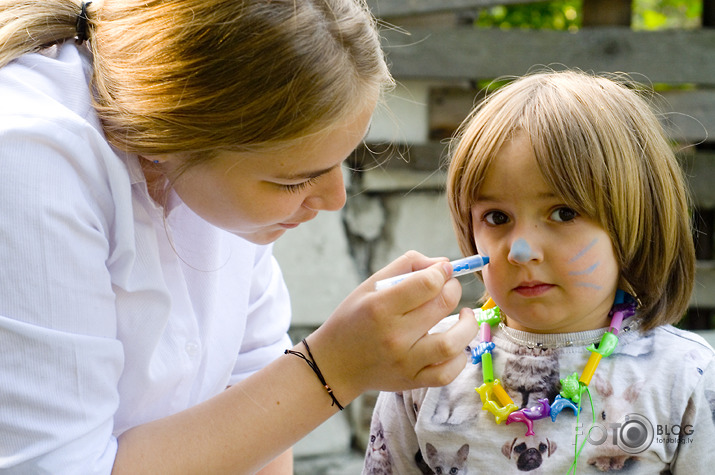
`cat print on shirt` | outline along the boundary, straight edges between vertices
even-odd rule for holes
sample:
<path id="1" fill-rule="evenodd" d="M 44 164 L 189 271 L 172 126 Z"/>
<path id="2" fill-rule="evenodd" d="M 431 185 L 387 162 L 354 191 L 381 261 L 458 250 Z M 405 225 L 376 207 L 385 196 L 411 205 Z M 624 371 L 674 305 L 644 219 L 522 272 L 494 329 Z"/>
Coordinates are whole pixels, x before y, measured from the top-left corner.
<path id="1" fill-rule="evenodd" d="M 560 368 L 557 352 L 552 349 L 544 349 L 520 347 L 515 355 L 509 355 L 505 365 L 502 383 L 514 400 L 522 409 L 537 405 L 540 398 L 547 398 L 551 403 L 561 389 L 560 382 Z"/>
<path id="2" fill-rule="evenodd" d="M 375 475 L 392 475 L 392 461 L 387 442 L 384 434 L 383 427 L 380 421 L 376 419 L 374 421 L 367 448 L 364 467 L 364 473 Z"/>
<path id="3" fill-rule="evenodd" d="M 424 458 L 419 450 L 415 456 L 415 460 L 423 475 L 467 475 L 467 463 L 469 451 L 469 445 L 464 443 L 456 452 L 456 453 L 442 449 L 438 450 L 433 444 L 426 443 Z"/>

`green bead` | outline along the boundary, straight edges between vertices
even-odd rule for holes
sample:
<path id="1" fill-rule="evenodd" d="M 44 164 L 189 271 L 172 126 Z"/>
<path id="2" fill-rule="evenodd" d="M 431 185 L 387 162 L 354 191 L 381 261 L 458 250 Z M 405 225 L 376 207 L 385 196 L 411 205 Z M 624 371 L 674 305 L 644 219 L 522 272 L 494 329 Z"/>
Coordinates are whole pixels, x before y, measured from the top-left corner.
<path id="1" fill-rule="evenodd" d="M 588 350 L 592 352 L 596 352 L 600 354 L 604 357 L 609 357 L 616 347 L 618 343 L 618 339 L 616 335 L 610 332 L 605 332 L 602 337 L 601 341 L 599 343 L 597 349 L 594 344 L 589 345 Z"/>
<path id="2" fill-rule="evenodd" d="M 501 321 L 501 313 L 499 307 L 496 306 L 485 310 L 478 308 L 477 315 L 477 319 L 478 323 L 488 322 L 491 327 L 497 324 Z"/>
<path id="3" fill-rule="evenodd" d="M 483 373 L 483 380 L 485 383 L 494 381 L 493 369 L 491 353 L 487 352 L 482 355 L 481 361 Z"/>

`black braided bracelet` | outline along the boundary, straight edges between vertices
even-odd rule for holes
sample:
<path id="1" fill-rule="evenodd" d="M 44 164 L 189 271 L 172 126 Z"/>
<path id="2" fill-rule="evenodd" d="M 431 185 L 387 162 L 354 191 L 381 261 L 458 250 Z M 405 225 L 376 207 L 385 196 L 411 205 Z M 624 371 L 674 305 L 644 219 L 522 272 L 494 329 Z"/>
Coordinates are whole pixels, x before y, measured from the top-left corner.
<path id="1" fill-rule="evenodd" d="M 287 349 L 285 350 L 284 354 L 291 354 L 297 356 L 305 361 L 317 376 L 321 383 L 325 388 L 332 399 L 333 403 L 330 405 L 335 405 L 342 411 L 344 408 L 339 402 L 335 396 L 331 387 L 327 384 L 313 356 L 307 343 L 306 339 L 301 340 L 308 352 L 309 358 L 300 352 Z"/>

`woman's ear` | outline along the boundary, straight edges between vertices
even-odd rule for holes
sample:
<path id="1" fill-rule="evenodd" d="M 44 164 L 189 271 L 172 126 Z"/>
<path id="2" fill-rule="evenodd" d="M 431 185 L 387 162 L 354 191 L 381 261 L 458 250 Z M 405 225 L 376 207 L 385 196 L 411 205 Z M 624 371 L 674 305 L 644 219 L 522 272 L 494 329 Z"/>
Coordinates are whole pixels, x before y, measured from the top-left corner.
<path id="1" fill-rule="evenodd" d="M 161 154 L 163 155 L 139 155 L 140 160 L 145 160 L 154 164 L 160 164 L 170 159 L 168 158 L 171 158 L 167 155 Z"/>

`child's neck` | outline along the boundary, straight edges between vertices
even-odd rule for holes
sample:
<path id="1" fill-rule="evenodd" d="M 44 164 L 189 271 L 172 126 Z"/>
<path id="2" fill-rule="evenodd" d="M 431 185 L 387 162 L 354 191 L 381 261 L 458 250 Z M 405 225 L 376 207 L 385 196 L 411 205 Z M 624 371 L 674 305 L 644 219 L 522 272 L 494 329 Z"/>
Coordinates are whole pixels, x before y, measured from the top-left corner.
<path id="1" fill-rule="evenodd" d="M 504 320 L 505 325 L 510 328 L 528 333 L 541 334 L 575 333 L 601 329 L 609 326 L 611 320 L 609 315 L 605 314 L 601 319 L 594 320 L 590 320 L 586 323 L 582 322 L 578 322 L 571 324 L 562 325 L 552 328 L 541 328 L 525 325 L 505 315 Z"/>

